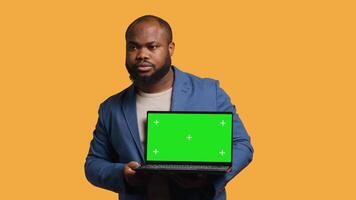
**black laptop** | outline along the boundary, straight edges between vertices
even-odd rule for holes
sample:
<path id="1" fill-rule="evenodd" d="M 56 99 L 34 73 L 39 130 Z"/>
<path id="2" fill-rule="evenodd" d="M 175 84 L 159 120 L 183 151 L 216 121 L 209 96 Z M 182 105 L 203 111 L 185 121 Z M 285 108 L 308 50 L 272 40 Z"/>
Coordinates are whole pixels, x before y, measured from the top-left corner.
<path id="1" fill-rule="evenodd" d="M 148 111 L 147 116 L 145 156 L 145 163 L 135 170 L 142 171 L 171 172 L 200 172 L 223 173 L 229 171 L 232 165 L 232 144 L 233 122 L 233 114 L 230 112 L 176 112 Z"/>

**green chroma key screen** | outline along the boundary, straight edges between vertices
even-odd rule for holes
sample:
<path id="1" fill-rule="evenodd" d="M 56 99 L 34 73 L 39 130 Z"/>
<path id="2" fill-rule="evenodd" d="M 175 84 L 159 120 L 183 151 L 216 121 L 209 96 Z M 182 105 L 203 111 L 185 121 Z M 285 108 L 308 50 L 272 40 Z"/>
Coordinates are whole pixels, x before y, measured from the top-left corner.
<path id="1" fill-rule="evenodd" d="M 147 112 L 147 119 L 147 161 L 167 161 L 190 162 L 231 162 L 232 140 L 232 113 L 187 113 L 171 112 L 163 113 Z"/>

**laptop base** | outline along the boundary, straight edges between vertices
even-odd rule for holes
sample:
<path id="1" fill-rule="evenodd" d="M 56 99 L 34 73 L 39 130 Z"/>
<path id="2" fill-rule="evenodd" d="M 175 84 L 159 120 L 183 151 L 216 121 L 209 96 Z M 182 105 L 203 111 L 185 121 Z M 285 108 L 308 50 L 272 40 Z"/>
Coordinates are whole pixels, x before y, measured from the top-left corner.
<path id="1" fill-rule="evenodd" d="M 225 173 L 229 171 L 230 167 L 231 166 L 222 166 L 202 165 L 179 165 L 173 164 L 175 165 L 160 164 L 156 164 L 150 165 L 152 164 L 147 164 L 139 167 L 135 169 L 136 171 L 151 172 L 171 172 L 198 173 L 202 173 L 200 172 L 207 173 Z"/>

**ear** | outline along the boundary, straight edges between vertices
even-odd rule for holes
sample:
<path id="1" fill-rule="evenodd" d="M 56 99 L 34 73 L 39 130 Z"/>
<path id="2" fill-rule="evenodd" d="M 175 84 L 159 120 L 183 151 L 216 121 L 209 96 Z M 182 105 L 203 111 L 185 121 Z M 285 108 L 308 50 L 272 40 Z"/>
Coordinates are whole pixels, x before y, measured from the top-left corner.
<path id="1" fill-rule="evenodd" d="M 171 56 L 173 56 L 174 51 L 175 47 L 175 43 L 173 42 L 171 42 L 168 47 L 170 55 Z"/>

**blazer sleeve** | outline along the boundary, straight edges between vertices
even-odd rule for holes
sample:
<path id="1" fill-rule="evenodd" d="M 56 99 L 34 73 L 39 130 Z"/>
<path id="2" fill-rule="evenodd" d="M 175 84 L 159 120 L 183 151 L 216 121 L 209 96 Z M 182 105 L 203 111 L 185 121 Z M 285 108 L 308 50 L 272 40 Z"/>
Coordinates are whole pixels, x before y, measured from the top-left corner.
<path id="1" fill-rule="evenodd" d="M 229 97 L 222 88 L 220 88 L 218 80 L 216 83 L 217 105 L 217 110 L 224 112 L 233 112 L 233 156 L 232 171 L 225 174 L 213 177 L 213 187 L 216 194 L 224 190 L 225 185 L 235 176 L 251 162 L 253 157 L 253 148 L 250 142 L 250 138 L 245 128 L 236 111 L 235 106 L 231 102 Z"/>
<path id="2" fill-rule="evenodd" d="M 107 130 L 104 124 L 105 120 L 105 116 L 103 114 L 103 106 L 101 105 L 99 109 L 99 117 L 93 134 L 93 138 L 90 144 L 90 148 L 86 160 L 84 168 L 86 177 L 89 182 L 98 187 L 110 190 L 116 192 L 120 192 L 125 190 L 125 184 L 123 172 L 124 164 L 116 162 L 118 159 L 111 144 L 109 135 Z"/>

